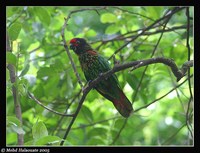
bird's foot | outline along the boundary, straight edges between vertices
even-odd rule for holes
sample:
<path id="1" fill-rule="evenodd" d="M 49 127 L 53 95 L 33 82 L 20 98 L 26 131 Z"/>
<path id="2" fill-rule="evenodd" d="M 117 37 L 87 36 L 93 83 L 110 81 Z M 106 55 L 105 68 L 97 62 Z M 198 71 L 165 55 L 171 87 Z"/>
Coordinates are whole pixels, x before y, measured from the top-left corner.
<path id="1" fill-rule="evenodd" d="M 103 76 L 104 79 L 107 80 L 109 78 L 104 76 L 103 75 L 103 73 L 99 73 L 99 77 Z"/>

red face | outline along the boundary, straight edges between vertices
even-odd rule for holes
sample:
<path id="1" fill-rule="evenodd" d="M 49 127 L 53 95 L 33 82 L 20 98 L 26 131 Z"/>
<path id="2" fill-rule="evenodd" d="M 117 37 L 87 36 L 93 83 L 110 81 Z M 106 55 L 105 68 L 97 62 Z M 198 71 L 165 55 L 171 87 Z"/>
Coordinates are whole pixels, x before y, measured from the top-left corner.
<path id="1" fill-rule="evenodd" d="M 86 41 L 82 38 L 74 38 L 70 40 L 70 49 L 72 49 L 76 54 L 80 54 L 83 50 L 84 46 L 86 45 Z"/>
<path id="2" fill-rule="evenodd" d="M 79 46 L 77 45 L 81 42 L 76 39 L 78 38 L 74 38 L 70 40 L 70 46 Z"/>

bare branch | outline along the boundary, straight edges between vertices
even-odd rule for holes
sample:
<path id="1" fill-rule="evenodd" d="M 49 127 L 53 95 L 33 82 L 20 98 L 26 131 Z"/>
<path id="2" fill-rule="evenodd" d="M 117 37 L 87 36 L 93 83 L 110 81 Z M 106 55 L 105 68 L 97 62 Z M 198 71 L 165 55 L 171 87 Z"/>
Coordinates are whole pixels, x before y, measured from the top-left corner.
<path id="1" fill-rule="evenodd" d="M 81 93 L 81 89 L 74 97 L 67 107 L 65 111 L 65 115 L 66 114 L 68 109 L 69 109 L 71 105 L 75 100 L 75 99 L 79 97 Z M 61 124 L 61 123 L 64 118 L 64 116 L 62 116 L 59 120 L 57 126 L 53 129 L 55 130 L 51 130 L 53 131 L 52 134 L 58 129 Z"/>
<path id="2" fill-rule="evenodd" d="M 79 128 L 84 128 L 96 125 L 97 124 L 106 122 L 112 120 L 119 118 L 121 118 L 121 116 L 116 116 L 114 117 L 113 117 L 103 120 L 95 122 L 90 124 L 82 125 L 78 127 L 71 128 L 72 130 L 81 129 Z"/>
<path id="3" fill-rule="evenodd" d="M 123 129 L 125 128 L 128 118 L 126 118 L 123 123 L 123 124 L 120 129 L 119 131 L 110 145 L 112 145 L 116 142 L 120 135 Z"/>
<path id="4" fill-rule="evenodd" d="M 164 140 L 166 141 L 161 144 L 163 145 L 167 145 L 176 135 L 180 132 L 182 128 L 186 126 L 186 124 L 183 124 L 177 131 L 166 140 Z"/>
<path id="5" fill-rule="evenodd" d="M 51 112 L 52 112 L 58 115 L 65 116 L 72 117 L 75 115 L 73 114 L 64 114 L 66 113 L 62 114 L 64 113 L 60 113 L 56 111 L 55 111 L 48 107 L 44 105 L 38 100 L 28 91 L 27 92 L 29 97 L 33 100 L 38 104 L 44 108 L 50 111 Z"/>

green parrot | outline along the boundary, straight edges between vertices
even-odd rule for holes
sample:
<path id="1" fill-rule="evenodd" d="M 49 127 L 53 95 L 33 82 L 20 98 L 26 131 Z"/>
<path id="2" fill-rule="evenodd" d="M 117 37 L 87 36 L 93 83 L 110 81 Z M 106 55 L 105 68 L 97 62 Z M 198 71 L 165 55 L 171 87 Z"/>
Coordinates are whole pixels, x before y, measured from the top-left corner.
<path id="1" fill-rule="evenodd" d="M 110 70 L 111 68 L 107 60 L 96 52 L 92 48 L 86 41 L 85 39 L 81 38 L 74 38 L 70 40 L 70 49 L 72 49 L 78 56 L 82 70 L 84 73 L 85 77 L 88 82 L 93 80 L 99 76 L 100 74 Z M 96 84 L 94 88 L 104 97 L 112 102 L 115 107 L 122 116 L 126 118 L 130 116 L 130 115 L 133 110 L 132 104 L 131 103 L 125 95 L 119 85 L 118 79 L 117 78 L 115 74 L 112 74 L 111 76 L 105 79 L 104 79 L 97 84 Z"/>

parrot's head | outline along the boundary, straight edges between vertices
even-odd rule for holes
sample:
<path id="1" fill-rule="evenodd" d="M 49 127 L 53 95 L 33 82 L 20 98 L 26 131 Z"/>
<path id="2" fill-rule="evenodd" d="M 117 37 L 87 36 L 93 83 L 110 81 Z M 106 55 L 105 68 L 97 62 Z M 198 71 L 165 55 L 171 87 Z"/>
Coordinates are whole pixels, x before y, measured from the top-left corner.
<path id="1" fill-rule="evenodd" d="M 86 52 L 87 50 L 91 50 L 91 46 L 87 43 L 85 39 L 81 38 L 74 38 L 70 40 L 70 49 L 71 49 L 78 55 L 79 55 Z"/>

